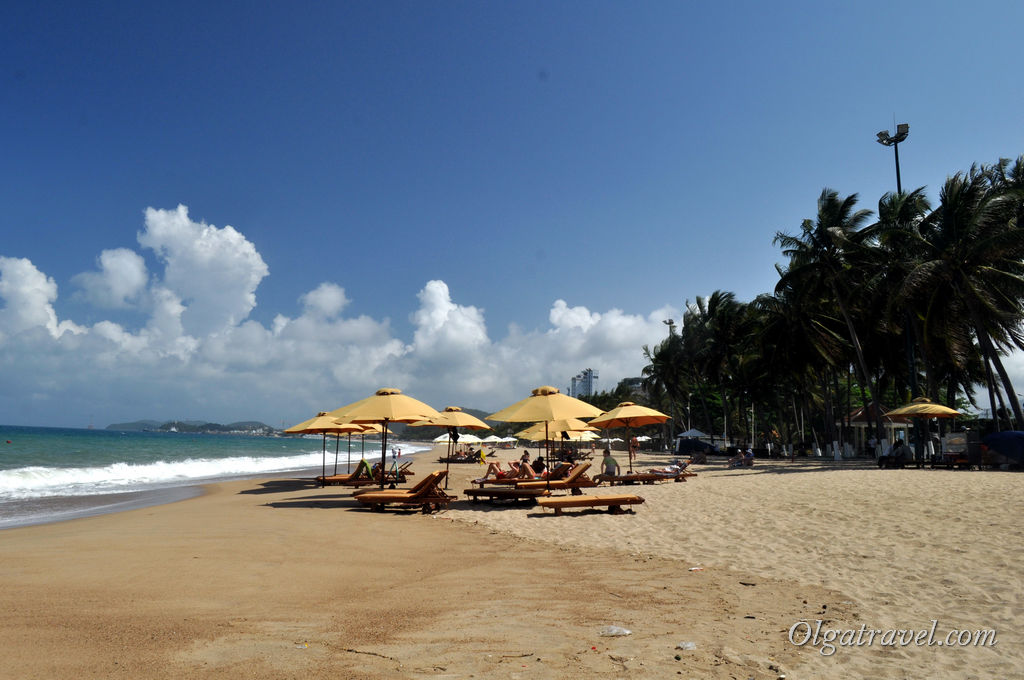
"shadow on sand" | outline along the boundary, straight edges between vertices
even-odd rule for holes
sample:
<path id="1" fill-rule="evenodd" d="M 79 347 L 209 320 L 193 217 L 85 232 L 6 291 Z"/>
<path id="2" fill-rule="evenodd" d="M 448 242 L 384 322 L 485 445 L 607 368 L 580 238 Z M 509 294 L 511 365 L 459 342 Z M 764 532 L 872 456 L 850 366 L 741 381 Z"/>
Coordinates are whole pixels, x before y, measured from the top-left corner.
<path id="1" fill-rule="evenodd" d="M 291 479 L 277 479 L 261 482 L 258 487 L 242 490 L 238 494 L 254 495 L 280 493 L 288 493 L 304 489 L 320 488 L 315 479 L 309 478 L 293 478 Z"/>

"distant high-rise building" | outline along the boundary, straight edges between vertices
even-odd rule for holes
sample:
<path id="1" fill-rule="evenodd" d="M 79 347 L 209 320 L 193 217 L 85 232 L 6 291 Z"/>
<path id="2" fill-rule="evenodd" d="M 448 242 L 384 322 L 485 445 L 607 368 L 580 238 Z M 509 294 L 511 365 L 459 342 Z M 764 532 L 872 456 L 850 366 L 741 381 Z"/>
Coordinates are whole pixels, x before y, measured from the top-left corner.
<path id="1" fill-rule="evenodd" d="M 646 396 L 646 391 L 644 387 L 644 379 L 640 377 L 623 378 L 619 383 L 619 387 L 623 387 L 628 388 L 631 393 L 635 396 Z"/>
<path id="2" fill-rule="evenodd" d="M 588 368 L 572 378 L 569 391 L 570 396 L 577 398 L 584 396 L 593 396 L 596 391 L 596 383 L 598 379 L 598 372 L 592 369 Z"/>

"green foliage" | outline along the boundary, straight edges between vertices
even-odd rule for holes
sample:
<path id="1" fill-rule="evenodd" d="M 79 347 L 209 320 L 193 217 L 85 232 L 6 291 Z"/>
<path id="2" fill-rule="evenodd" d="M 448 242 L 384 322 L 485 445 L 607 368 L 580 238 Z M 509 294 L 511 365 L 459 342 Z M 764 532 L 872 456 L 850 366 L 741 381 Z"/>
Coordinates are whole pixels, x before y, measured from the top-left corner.
<path id="1" fill-rule="evenodd" d="M 878 220 L 870 225 L 871 211 L 856 208 L 857 194 L 844 197 L 827 188 L 818 197 L 816 218 L 802 221 L 798 235 L 777 232 L 774 239 L 787 259 L 774 292 L 744 304 L 724 290 L 687 304 L 682 323 L 657 345 L 643 348 L 648 364 L 642 372 L 650 405 L 672 414 L 678 424 L 688 423 L 707 432 L 728 432 L 742 438 L 787 431 L 791 439 L 809 420 L 814 431 L 830 430 L 849 410 L 874 400 L 891 408 L 921 394 L 948 404 L 960 398 L 974 404 L 974 386 L 991 375 L 988 388 L 1011 407 L 996 413 L 1008 424 L 1024 430 L 1024 416 L 1000 357 L 1024 346 L 1024 164 L 1023 156 L 951 176 L 941 189 L 939 205 L 933 209 L 921 189 L 883 196 L 878 203 Z"/>

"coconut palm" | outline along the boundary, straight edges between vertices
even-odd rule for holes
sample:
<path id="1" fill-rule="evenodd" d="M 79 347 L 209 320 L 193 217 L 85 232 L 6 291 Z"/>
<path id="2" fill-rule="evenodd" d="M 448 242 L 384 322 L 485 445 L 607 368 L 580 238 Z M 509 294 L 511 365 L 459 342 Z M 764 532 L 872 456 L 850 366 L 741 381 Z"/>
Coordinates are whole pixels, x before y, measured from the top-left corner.
<path id="1" fill-rule="evenodd" d="M 975 338 L 984 360 L 998 375 L 1019 427 L 1024 428 L 1024 414 L 1000 356 L 1012 347 L 1024 348 L 1024 232 L 1019 225 L 1021 200 L 1019 191 L 993 180 L 992 168 L 973 167 L 966 173 L 959 173 L 947 179 L 940 193 L 940 204 L 921 225 L 919 238 L 910 237 L 921 255 L 920 261 L 906 276 L 900 294 L 909 299 L 923 300 L 929 308 L 947 309 L 961 318 Z"/>
<path id="2" fill-rule="evenodd" d="M 846 326 L 848 338 L 854 348 L 861 384 L 871 390 L 870 376 L 864 352 L 851 310 L 850 302 L 856 276 L 862 276 L 861 272 L 851 270 L 850 255 L 860 247 L 857 233 L 872 214 L 869 210 L 855 210 L 857 193 L 841 199 L 836 191 L 826 188 L 820 193 L 816 220 L 805 219 L 801 225 L 801 236 L 792 236 L 778 231 L 773 243 L 782 246 L 784 254 L 789 257 L 788 267 L 782 271 L 780 280 L 776 287 L 777 292 L 791 286 L 801 295 L 836 305 Z M 880 422 L 877 436 L 882 437 Z"/>

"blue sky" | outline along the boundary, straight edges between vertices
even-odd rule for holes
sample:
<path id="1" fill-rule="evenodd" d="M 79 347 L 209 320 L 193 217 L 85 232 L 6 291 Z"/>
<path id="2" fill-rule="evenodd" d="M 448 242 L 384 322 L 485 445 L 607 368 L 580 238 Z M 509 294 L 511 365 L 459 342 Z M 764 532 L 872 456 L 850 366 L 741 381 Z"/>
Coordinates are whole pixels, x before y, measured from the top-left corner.
<path id="1" fill-rule="evenodd" d="M 377 386 L 397 386 L 437 407 L 453 404 L 498 410 L 543 383 L 563 387 L 583 367 L 597 368 L 602 389 L 642 369 L 641 347 L 664 336 L 662 320 L 696 297 L 723 288 L 746 300 L 773 288 L 781 256 L 771 239 L 812 216 L 822 187 L 859 194 L 864 208 L 895 187 L 892 151 L 875 143 L 875 132 L 908 121 L 911 137 L 900 147 L 903 187 L 926 186 L 933 200 L 947 174 L 1024 152 L 1019 44 L 1024 7 L 1018 3 L 801 3 L 565 2 L 167 3 L 104 4 L 8 2 L 0 34 L 0 193 L 4 205 L 0 261 L 0 362 L 10 387 L 0 399 L 0 422 L 30 424 L 58 419 L 69 426 L 139 418 L 259 419 L 289 423 L 369 394 Z"/>

